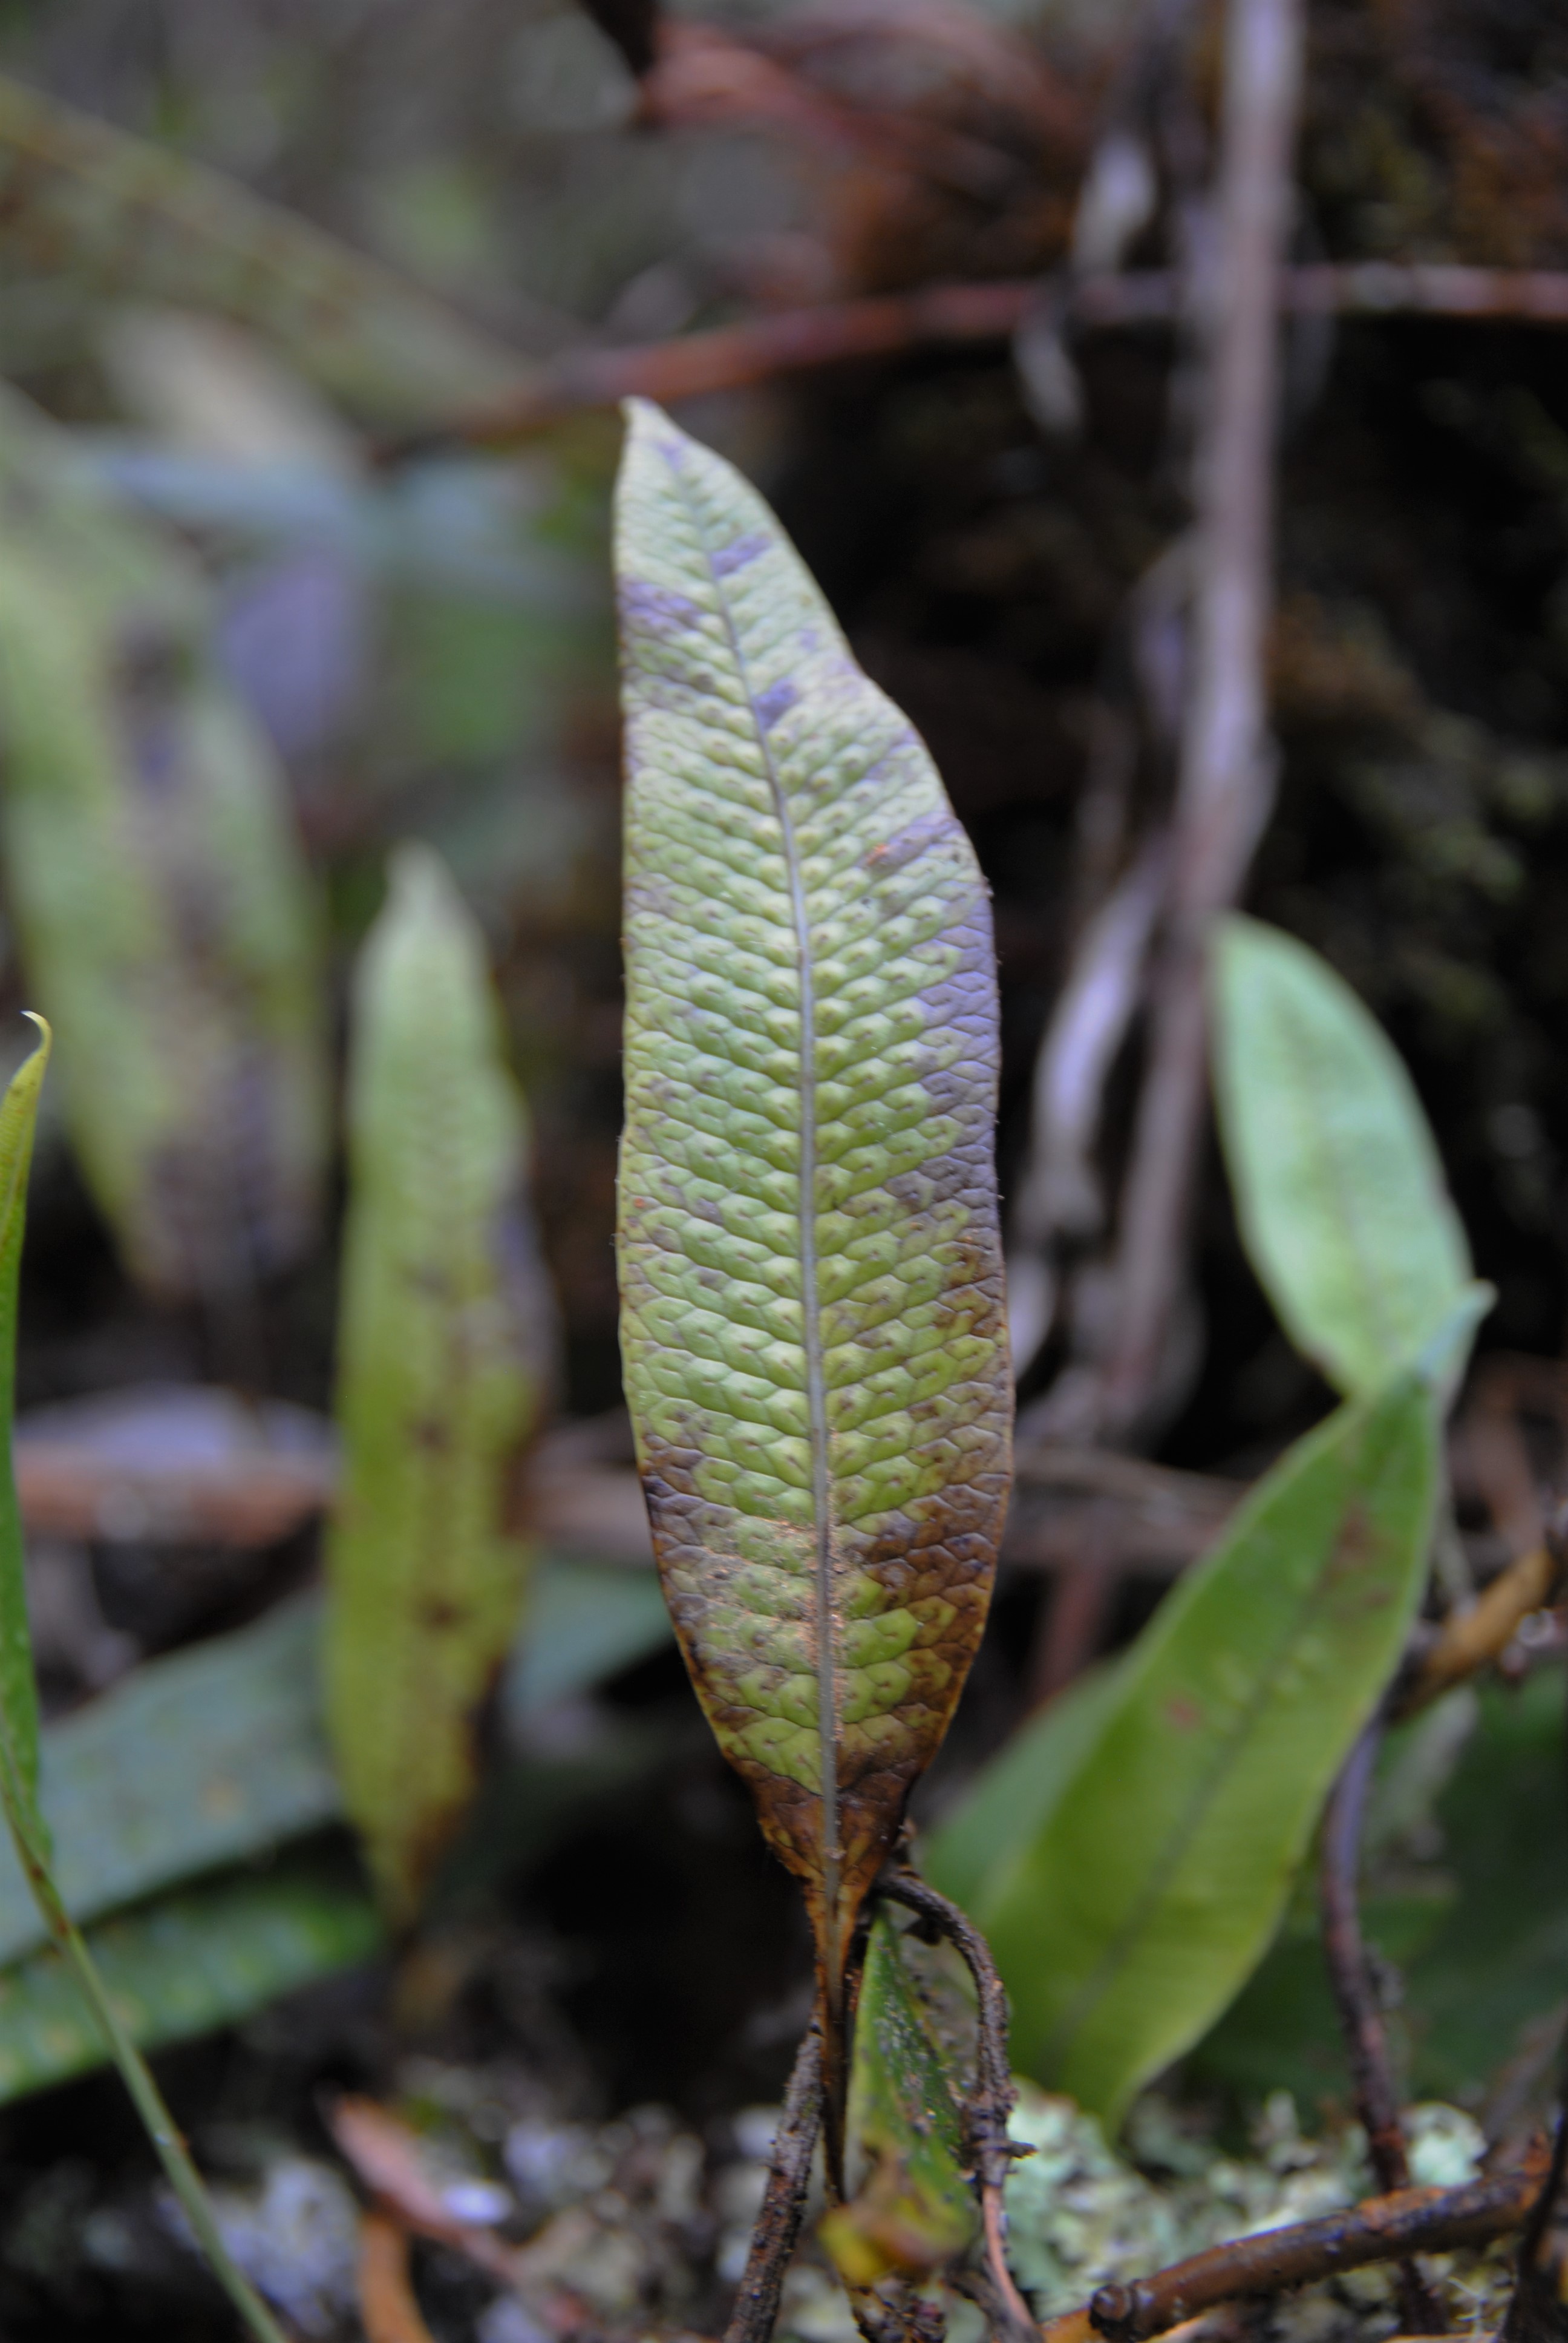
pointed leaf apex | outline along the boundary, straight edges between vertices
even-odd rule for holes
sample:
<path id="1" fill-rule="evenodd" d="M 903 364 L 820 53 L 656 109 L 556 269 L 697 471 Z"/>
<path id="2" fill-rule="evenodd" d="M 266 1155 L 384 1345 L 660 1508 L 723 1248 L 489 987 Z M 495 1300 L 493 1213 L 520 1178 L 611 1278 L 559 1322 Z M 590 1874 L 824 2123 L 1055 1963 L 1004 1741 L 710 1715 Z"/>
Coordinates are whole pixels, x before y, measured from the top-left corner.
<path id="1" fill-rule="evenodd" d="M 621 401 L 621 411 L 628 432 L 634 434 L 647 431 L 659 426 L 678 431 L 663 407 L 654 401 L 639 396 L 630 396 Z"/>

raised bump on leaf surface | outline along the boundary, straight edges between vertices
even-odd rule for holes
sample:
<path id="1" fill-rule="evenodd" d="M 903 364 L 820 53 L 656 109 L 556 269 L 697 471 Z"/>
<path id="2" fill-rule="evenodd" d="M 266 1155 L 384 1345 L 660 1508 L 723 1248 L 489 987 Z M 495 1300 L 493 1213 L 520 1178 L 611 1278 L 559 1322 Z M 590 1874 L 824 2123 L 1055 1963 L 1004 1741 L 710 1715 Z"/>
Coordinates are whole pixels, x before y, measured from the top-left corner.
<path id="1" fill-rule="evenodd" d="M 761 499 L 719 458 L 636 401 L 618 494 L 618 538 L 627 731 L 627 1122 L 621 1152 L 619 1252 L 627 1383 L 663 1583 L 699 1694 L 726 1753 L 752 1785 L 770 1842 L 806 1885 L 832 1994 L 858 1906 L 897 1832 L 908 1790 L 940 1743 L 983 1625 L 1008 1485 L 1010 1413 L 992 1151 L 998 1046 L 994 960 L 986 887 L 929 757 L 903 715 L 859 671 L 822 598 Z"/>

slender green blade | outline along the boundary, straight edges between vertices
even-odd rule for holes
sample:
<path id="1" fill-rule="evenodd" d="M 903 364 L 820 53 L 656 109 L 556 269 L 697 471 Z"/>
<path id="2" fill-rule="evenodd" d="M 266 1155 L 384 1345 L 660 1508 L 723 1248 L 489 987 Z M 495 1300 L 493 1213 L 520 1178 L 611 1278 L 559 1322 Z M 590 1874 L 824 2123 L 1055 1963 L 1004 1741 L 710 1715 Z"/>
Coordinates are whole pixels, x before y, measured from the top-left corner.
<path id="1" fill-rule="evenodd" d="M 25 1599 L 22 1528 L 9 1453 L 15 1395 L 18 1280 L 25 1230 L 26 1194 L 40 1093 L 50 1054 L 50 1029 L 36 1018 L 43 1039 L 13 1077 L 0 1103 L 0 1420 L 6 1449 L 0 1476 L 0 1790 L 15 1838 L 46 1853 L 48 1842 L 36 1805 L 39 1735 L 36 1691 Z"/>
<path id="2" fill-rule="evenodd" d="M 88 1949 L 116 2014 L 137 2046 L 148 2050 L 243 2020 L 285 1992 L 376 1956 L 385 1942 L 374 1906 L 359 1885 L 320 1859 L 297 1857 L 264 1873 L 225 1875 L 104 1923 L 88 1933 Z M 0 1972 L 0 2102 L 15 2098 L 107 2063 L 107 2050 L 76 1980 L 58 1952 L 49 1948 Z"/>
<path id="3" fill-rule="evenodd" d="M 9 897 L 28 983 L 55 1027 L 65 1119 L 89 1184 L 136 1276 L 164 1298 L 219 1298 L 289 1262 L 311 1242 L 317 1229 L 328 1141 L 326 1012 L 317 920 L 282 774 L 270 748 L 222 678 L 212 652 L 205 585 L 186 556 L 94 483 L 64 434 L 15 394 L 0 393 L 0 828 Z"/>
<path id="4" fill-rule="evenodd" d="M 1292 1341 L 1346 1393 L 1367 1395 L 1413 1359 L 1455 1311 L 1472 1276 L 1467 1246 L 1425 1118 L 1408 1074 L 1386 1037 L 1348 986 L 1306 945 L 1239 914 L 1221 923 L 1213 952 L 1216 1082 L 1222 1138 L 1248 1255 Z"/>
<path id="5" fill-rule="evenodd" d="M 523 1598 L 528 1549 L 508 1524 L 515 1466 L 538 1412 L 551 1328 L 522 1219 L 527 1138 L 523 1101 L 505 1065 L 482 938 L 438 857 L 409 846 L 395 857 L 387 902 L 365 947 L 356 982 L 350 1091 L 350 1204 L 346 1235 L 337 1404 L 345 1462 L 341 1492 L 328 1541 L 327 1717 L 346 1796 L 389 1916 L 405 1923 L 476 1785 L 475 1713 L 505 1655 Z"/>
<path id="6" fill-rule="evenodd" d="M 983 1625 L 1008 1483 L 1010 1402 L 991 1147 L 999 1047 L 989 900 L 970 849 L 909 722 L 859 671 L 822 598 L 765 504 L 737 474 L 647 404 L 632 402 L 617 508 L 628 769 L 626 1116 L 620 1162 L 618 1243 L 625 1376 L 662 1580 L 698 1693 L 726 1754 L 751 1785 L 769 1841 L 806 1885 L 832 2010 L 855 1914 L 898 1829 L 907 1793 L 940 1743 Z"/>
<path id="7" fill-rule="evenodd" d="M 1438 1473 L 1437 1412 L 1429 1388 L 1404 1377 L 1373 1403 L 1346 1406 L 1288 1453 L 1245 1502 L 1211 1554 L 1172 1593 L 1114 1675 L 1114 1689 L 1039 1833 L 973 1907 L 990 1941 L 1013 2004 L 1015 2052 L 1024 2067 L 1113 2123 L 1138 2086 L 1200 2036 L 1242 1984 L 1268 1946 L 1330 1784 L 1395 1666 L 1422 1589 Z"/>
<path id="8" fill-rule="evenodd" d="M 920 2003 L 900 1947 L 899 1934 L 883 1909 L 872 1920 L 858 2001 L 849 2105 L 849 2158 L 854 2194 L 822 2222 L 819 2235 L 840 2274 L 852 2288 L 874 2285 L 890 2274 L 925 2279 L 963 2252 L 977 2234 L 980 2212 L 966 2165 L 960 2118 L 944 2057 Z"/>
<path id="9" fill-rule="evenodd" d="M 302 219 L 169 148 L 119 131 L 16 81 L 0 77 L 0 190 L 9 256 L 45 267 L 55 285 L 77 283 L 85 297 L 164 301 L 232 317 L 271 334 L 301 368 L 373 416 L 418 421 L 445 407 L 485 403 L 525 384 L 528 362 L 469 326 L 432 296 Z"/>

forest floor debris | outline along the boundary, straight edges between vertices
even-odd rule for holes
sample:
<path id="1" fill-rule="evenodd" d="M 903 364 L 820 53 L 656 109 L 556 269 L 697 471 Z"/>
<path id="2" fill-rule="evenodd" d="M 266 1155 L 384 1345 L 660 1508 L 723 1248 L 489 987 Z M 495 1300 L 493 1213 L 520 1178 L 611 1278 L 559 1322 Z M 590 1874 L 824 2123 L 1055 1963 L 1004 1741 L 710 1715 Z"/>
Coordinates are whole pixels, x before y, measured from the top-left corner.
<path id="1" fill-rule="evenodd" d="M 779 2110 L 752 2107 L 699 2128 L 665 2107 L 637 2107 L 602 2123 L 575 2119 L 481 2068 L 421 2058 L 406 2061 L 378 2123 L 407 2165 L 405 2197 L 443 2208 L 447 2237 L 413 2236 L 410 2264 L 415 2292 L 434 2343 L 632 2343 L 633 2338 L 709 2338 L 722 2330 L 761 2199 Z M 1100 2285 L 1141 2278 L 1211 2245 L 1350 2207 L 1373 2186 L 1358 2127 L 1306 2127 L 1289 2092 L 1275 2092 L 1257 2115 L 1243 2149 L 1215 2140 L 1205 2109 L 1151 2092 L 1136 2104 L 1121 2154 L 1070 2101 L 1025 2087 L 1010 2129 L 1032 2153 L 1017 2163 L 1007 2188 L 1012 2267 L 1037 2316 L 1049 2319 L 1084 2303 Z M 132 2328 L 190 2298 L 197 2272 L 177 2247 L 178 2225 L 157 2193 L 98 2192 L 91 2167 L 75 2159 L 59 2163 L 28 2189 L 0 2233 L 3 2305 L 113 2299 Z M 216 2192 L 229 2248 L 307 2343 L 360 2343 L 360 2232 L 350 2183 L 340 2167 L 277 2139 L 252 2142 L 253 2175 Z M 1226 2314 L 1251 2343 L 1381 2343 L 1399 2331 L 1392 2266 L 1362 2269 Z M 819 2192 L 784 2288 L 779 2335 L 788 2343 L 854 2343 L 855 2327 L 842 2289 L 814 2241 Z M 1427 2259 L 1457 2335 L 1494 2333 L 1507 2302 L 1514 2249 L 1511 2242 Z M 1405 2111 L 1415 2185 L 1456 2188 L 1477 2175 L 1486 2143 L 1473 2117 L 1435 2102 Z M 949 2304 L 950 2343 L 981 2343 L 983 2321 L 970 2304 Z M 418 2228 L 382 2185 L 383 2217 Z M 487 2240 L 487 2270 L 462 2248 L 464 2234 Z"/>

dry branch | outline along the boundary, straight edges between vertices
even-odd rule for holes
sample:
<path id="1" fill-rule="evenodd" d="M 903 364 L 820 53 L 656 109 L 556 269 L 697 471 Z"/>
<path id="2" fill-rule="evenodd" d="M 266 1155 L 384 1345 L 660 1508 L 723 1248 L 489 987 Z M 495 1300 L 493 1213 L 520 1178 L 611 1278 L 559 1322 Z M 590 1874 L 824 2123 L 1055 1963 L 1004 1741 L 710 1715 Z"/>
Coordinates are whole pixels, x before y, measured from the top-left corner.
<path id="1" fill-rule="evenodd" d="M 1100 1398 L 1104 1423 L 1124 1434 L 1140 1418 L 1155 1383 L 1180 1283 L 1202 1116 L 1206 1067 L 1205 953 L 1211 920 L 1232 902 L 1266 816 L 1271 788 L 1266 727 L 1264 651 L 1271 599 L 1274 437 L 1277 404 L 1279 278 L 1287 226 L 1302 36 L 1300 0 L 1229 0 L 1216 282 L 1210 287 L 1209 359 L 1199 447 L 1190 690 L 1183 716 L 1166 943 L 1155 978 L 1150 1066 L 1141 1093 L 1119 1251 L 1115 1326 Z"/>
<path id="2" fill-rule="evenodd" d="M 505 448 L 581 412 L 616 407 L 625 397 L 643 396 L 663 403 L 762 383 L 782 375 L 925 348 L 1005 344 L 1041 298 L 1039 278 L 931 286 L 915 291 L 813 305 L 647 345 L 575 348 L 539 368 L 525 393 L 487 409 L 392 443 L 387 452 L 398 457 L 449 443 Z M 1568 271 L 1493 269 L 1455 265 L 1367 263 L 1311 265 L 1281 271 L 1276 289 L 1281 307 L 1295 314 L 1394 317 L 1429 316 L 1550 326 L 1568 325 Z M 1060 290 L 1066 322 L 1080 333 L 1171 324 L 1180 312 L 1180 279 L 1168 270 L 1086 275 Z"/>
<path id="3" fill-rule="evenodd" d="M 1517 2281 L 1498 2343 L 1562 2343 L 1568 2328 L 1568 2102 L 1565 2098 L 1558 2117 L 1549 2171 L 1526 2225 L 1521 2248 Z"/>
<path id="4" fill-rule="evenodd" d="M 1374 2198 L 1349 2209 L 1243 2237 L 1206 2250 L 1141 2281 L 1101 2288 L 1088 2306 L 1044 2324 L 1042 2343 L 1093 2343 L 1098 2335 L 1111 2343 L 1146 2343 L 1209 2309 L 1235 2299 L 1267 2297 L 1361 2268 L 1423 2252 L 1442 2252 L 1482 2246 L 1521 2229 L 1536 2205 L 1550 2158 L 1546 2141 L 1539 2137 L 1521 2162 L 1454 2189 L 1412 2189 Z"/>
<path id="5" fill-rule="evenodd" d="M 1066 1442 L 1040 1442 L 1020 1446 L 1015 1458 L 1016 1490 L 1003 1547 L 1003 1560 L 1010 1567 L 1050 1571 L 1097 1568 L 1117 1574 L 1129 1570 L 1171 1576 L 1209 1550 L 1246 1491 L 1246 1483 L 1149 1463 L 1143 1460 Z"/>
<path id="6" fill-rule="evenodd" d="M 374 2207 L 361 2217 L 357 2280 L 361 2318 L 367 2343 L 435 2343 L 414 2293 L 409 2270 L 409 2238 L 405 2227 Z"/>

